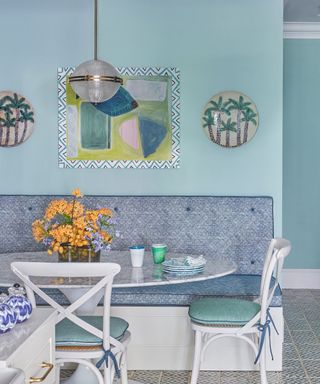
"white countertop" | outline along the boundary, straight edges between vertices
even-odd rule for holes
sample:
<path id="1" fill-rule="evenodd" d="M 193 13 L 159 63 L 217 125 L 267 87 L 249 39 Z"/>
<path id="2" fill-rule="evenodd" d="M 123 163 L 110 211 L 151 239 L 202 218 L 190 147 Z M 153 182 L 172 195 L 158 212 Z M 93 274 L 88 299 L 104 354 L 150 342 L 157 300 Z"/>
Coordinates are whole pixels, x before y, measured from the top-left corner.
<path id="1" fill-rule="evenodd" d="M 121 264 L 121 270 L 119 274 L 115 276 L 113 287 L 127 287 L 148 286 L 172 284 L 182 283 L 212 279 L 230 274 L 236 271 L 236 267 L 234 263 L 218 257 L 210 259 L 207 259 L 207 263 L 203 272 L 195 275 L 183 276 L 175 276 L 163 272 L 161 264 L 155 265 L 153 262 L 151 252 L 146 252 L 144 259 L 144 264 L 142 268 L 133 268 L 131 264 L 129 251 L 112 251 L 101 255 L 101 262 L 113 262 Z M 12 273 L 10 266 L 11 262 L 16 261 L 45 262 L 57 262 L 57 255 L 50 256 L 45 252 L 27 252 L 23 253 L 0 254 L 0 287 L 7 287 L 20 280 Z M 91 278 L 62 278 L 58 276 L 53 278 L 34 278 L 33 281 L 43 288 L 45 287 L 52 288 L 75 287 L 77 288 L 91 286 L 97 282 Z M 168 253 L 166 259 L 177 257 L 188 256 L 185 254 L 178 254 Z"/>
<path id="2" fill-rule="evenodd" d="M 11 355 L 23 344 L 25 340 L 33 334 L 40 326 L 48 321 L 50 321 L 53 316 L 56 316 L 56 311 L 52 308 L 39 308 L 34 309 L 30 318 L 26 321 L 22 323 L 18 324 L 11 330 L 3 334 L 0 334 L 0 368 L 6 367 L 6 362 Z"/>

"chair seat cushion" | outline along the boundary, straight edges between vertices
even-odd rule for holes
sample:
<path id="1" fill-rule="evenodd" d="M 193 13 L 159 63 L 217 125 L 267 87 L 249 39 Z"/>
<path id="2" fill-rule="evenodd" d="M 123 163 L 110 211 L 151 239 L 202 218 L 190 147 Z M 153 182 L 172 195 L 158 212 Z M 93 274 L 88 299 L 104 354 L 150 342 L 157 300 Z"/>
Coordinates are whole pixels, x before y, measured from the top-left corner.
<path id="1" fill-rule="evenodd" d="M 192 321 L 202 324 L 211 325 L 233 325 L 231 326 L 243 325 L 252 319 L 260 310 L 260 304 L 250 301 L 227 298 L 205 298 L 203 299 L 195 300 L 190 306 L 189 311 L 189 315 Z"/>
<path id="2" fill-rule="evenodd" d="M 88 345 L 102 345 L 102 340 L 94 335 L 85 330 L 72 322 L 68 318 L 64 319 L 56 325 L 56 346 L 63 346 Z M 117 317 L 110 317 L 110 335 L 117 340 L 121 340 L 129 325 L 125 320 Z M 100 330 L 104 329 L 103 328 L 103 316 L 78 316 L 83 320 Z"/>

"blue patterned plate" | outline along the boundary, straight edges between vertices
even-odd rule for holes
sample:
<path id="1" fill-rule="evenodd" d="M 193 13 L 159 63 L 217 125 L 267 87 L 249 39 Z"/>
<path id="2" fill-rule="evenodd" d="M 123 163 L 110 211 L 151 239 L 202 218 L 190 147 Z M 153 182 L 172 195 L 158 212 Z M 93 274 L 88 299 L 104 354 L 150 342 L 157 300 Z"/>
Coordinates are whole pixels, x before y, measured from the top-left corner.
<path id="1" fill-rule="evenodd" d="M 190 270 L 192 269 L 204 267 L 207 261 L 203 258 L 200 263 L 194 264 L 189 264 L 188 261 L 188 257 L 180 257 L 178 258 L 172 258 L 168 260 L 166 260 L 161 264 L 166 268 L 172 268 L 184 270 Z M 194 259 L 192 260 L 196 260 L 198 259 Z"/>
<path id="2" fill-rule="evenodd" d="M 165 271 L 165 270 L 162 272 L 169 274 L 173 276 L 185 276 L 198 274 L 202 273 L 204 269 L 200 269 L 202 270 L 184 271 L 186 272 L 181 271 L 177 272 L 171 271 Z"/>
<path id="3" fill-rule="evenodd" d="M 204 266 L 196 267 L 185 267 L 181 268 L 177 267 L 168 267 L 164 266 L 163 269 L 163 271 L 181 272 L 187 272 L 192 271 L 203 270 L 204 268 Z"/>

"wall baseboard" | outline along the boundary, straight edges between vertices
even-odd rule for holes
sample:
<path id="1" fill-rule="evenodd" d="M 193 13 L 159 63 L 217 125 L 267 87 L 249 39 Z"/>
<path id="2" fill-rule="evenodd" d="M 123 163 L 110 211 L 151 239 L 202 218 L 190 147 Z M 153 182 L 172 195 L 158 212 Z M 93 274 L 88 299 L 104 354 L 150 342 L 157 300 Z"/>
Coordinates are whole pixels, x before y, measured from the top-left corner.
<path id="1" fill-rule="evenodd" d="M 320 269 L 283 269 L 282 274 L 282 285 L 281 283 L 282 288 L 293 289 L 320 289 Z"/>

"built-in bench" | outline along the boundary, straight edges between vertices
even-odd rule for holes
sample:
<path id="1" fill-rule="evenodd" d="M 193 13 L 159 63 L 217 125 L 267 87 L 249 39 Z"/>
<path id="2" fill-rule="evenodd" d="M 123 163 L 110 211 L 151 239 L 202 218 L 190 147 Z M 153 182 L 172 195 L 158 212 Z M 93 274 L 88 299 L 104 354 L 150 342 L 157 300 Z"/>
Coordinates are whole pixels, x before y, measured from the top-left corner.
<path id="1" fill-rule="evenodd" d="M 140 369 L 189 369 L 192 355 L 192 339 L 187 312 L 187 307 L 193 299 L 206 296 L 228 296 L 255 300 L 259 297 L 260 280 L 265 254 L 270 240 L 273 236 L 273 200 L 269 197 L 162 196 L 88 196 L 83 199 L 83 203 L 90 208 L 110 207 L 115 213 L 116 226 L 122 236 L 114 239 L 113 248 L 119 250 L 127 250 L 131 244 L 145 244 L 148 248 L 153 243 L 166 243 L 169 251 L 179 253 L 202 254 L 207 258 L 223 257 L 233 261 L 237 266 L 237 272 L 233 275 L 223 277 L 209 281 L 188 283 L 182 285 L 133 288 L 118 288 L 113 290 L 112 298 L 113 312 L 129 319 L 133 337 L 129 353 L 129 368 Z M 44 250 L 43 246 L 36 243 L 32 237 L 31 224 L 37 218 L 41 218 L 49 202 L 62 196 L 0 196 L 0 221 L 1 225 L 0 246 L 0 253 L 32 251 Z M 248 351 L 248 358 L 238 354 L 236 346 L 224 342 L 227 346 L 218 345 L 228 354 L 228 362 L 221 357 L 224 353 L 211 352 L 211 358 L 202 365 L 207 369 L 252 369 L 252 356 Z M 283 327 L 282 316 L 281 291 L 278 287 L 272 305 L 273 316 L 281 331 Z M 274 362 L 269 361 L 269 368 L 276 370 L 281 369 L 282 333 L 273 343 L 273 348 L 276 358 Z M 59 302 L 67 304 L 62 294 Z"/>

